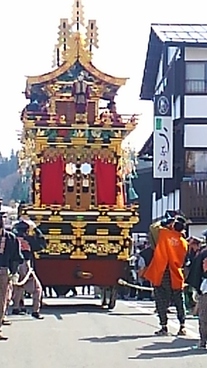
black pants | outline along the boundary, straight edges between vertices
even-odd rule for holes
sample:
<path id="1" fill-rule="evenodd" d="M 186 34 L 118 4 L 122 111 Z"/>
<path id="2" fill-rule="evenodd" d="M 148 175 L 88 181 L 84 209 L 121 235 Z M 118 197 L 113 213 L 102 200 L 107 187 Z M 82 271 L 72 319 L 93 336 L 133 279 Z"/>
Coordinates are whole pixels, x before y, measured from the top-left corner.
<path id="1" fill-rule="evenodd" d="M 167 310 L 171 302 L 174 302 L 177 312 L 177 317 L 181 325 L 184 325 L 185 321 L 185 312 L 184 295 L 183 290 L 173 290 L 171 286 L 170 273 L 167 269 L 163 277 L 162 283 L 159 287 L 155 287 L 154 290 L 154 294 L 156 307 L 160 321 L 160 325 L 162 326 L 166 326 L 168 321 L 167 314 Z"/>
<path id="2" fill-rule="evenodd" d="M 199 312 L 199 329 L 201 344 L 203 344 L 205 346 L 207 342 L 207 294 L 204 294 L 199 296 L 198 308 Z"/>

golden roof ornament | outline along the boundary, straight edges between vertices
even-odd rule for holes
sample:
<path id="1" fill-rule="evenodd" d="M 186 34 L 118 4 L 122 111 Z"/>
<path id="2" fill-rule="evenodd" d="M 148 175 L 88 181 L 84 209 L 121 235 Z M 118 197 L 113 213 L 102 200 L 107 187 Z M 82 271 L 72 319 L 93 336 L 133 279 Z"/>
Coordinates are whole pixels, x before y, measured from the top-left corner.
<path id="1" fill-rule="evenodd" d="M 96 22 L 96 20 L 89 20 L 88 23 L 86 30 L 87 30 L 86 34 L 86 38 L 85 43 L 86 41 L 86 47 L 90 48 L 89 49 L 89 52 L 92 54 L 93 45 L 96 48 L 98 48 L 98 28 Z"/>
<path id="2" fill-rule="evenodd" d="M 71 26 L 77 25 L 76 26 L 76 31 L 78 32 L 80 31 L 80 27 L 82 24 L 83 28 L 85 26 L 84 19 L 84 8 L 82 2 L 82 0 L 74 0 L 73 7 L 72 6 L 73 13 L 72 18 L 72 22 Z"/>
<path id="3" fill-rule="evenodd" d="M 98 29 L 97 25 L 96 20 L 89 20 L 87 26 L 85 26 L 84 19 L 84 9 L 83 5 L 82 0 L 74 0 L 72 11 L 72 22 L 65 18 L 61 18 L 59 27 L 58 36 L 58 42 L 55 46 L 53 58 L 53 68 L 58 67 L 71 58 L 71 55 L 75 56 L 77 60 L 81 55 L 86 61 L 91 61 L 93 48 L 98 48 Z M 81 32 L 81 27 L 84 27 L 86 31 L 86 38 Z"/>

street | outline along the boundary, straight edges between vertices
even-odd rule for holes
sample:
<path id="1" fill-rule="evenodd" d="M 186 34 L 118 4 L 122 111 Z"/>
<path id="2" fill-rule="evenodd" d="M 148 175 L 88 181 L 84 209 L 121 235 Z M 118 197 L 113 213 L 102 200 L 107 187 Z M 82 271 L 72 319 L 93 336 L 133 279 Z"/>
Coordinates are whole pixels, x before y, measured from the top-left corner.
<path id="1" fill-rule="evenodd" d="M 190 348 L 197 343 L 198 335 L 197 320 L 189 317 L 186 324 L 188 337 L 176 338 L 178 327 L 174 313 L 169 314 L 169 327 L 172 337 L 156 337 L 153 332 L 158 328 L 157 317 L 154 313 L 154 302 L 118 301 L 114 311 L 103 310 L 100 306 L 100 301 L 87 296 L 79 296 L 75 298 L 54 299 L 44 299 L 49 306 L 44 307 L 42 313 L 45 317 L 44 321 L 33 319 L 30 315 L 24 316 L 8 316 L 12 321 L 12 326 L 4 327 L 4 333 L 9 336 L 9 340 L 0 344 L 0 367 L 7 368 L 94 368 L 116 367 L 121 368 L 132 367 L 157 367 L 161 368 L 190 367 L 198 368 L 207 366 L 207 351 L 198 351 Z"/>

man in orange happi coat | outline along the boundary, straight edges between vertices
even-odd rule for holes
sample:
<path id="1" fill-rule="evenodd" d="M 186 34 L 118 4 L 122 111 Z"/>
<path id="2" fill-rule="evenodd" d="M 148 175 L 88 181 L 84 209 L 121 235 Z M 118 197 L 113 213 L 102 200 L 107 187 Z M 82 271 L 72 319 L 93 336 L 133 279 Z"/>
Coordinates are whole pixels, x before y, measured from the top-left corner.
<path id="1" fill-rule="evenodd" d="M 178 335 L 186 335 L 185 326 L 185 317 L 184 296 L 183 292 L 184 286 L 184 280 L 183 267 L 187 253 L 188 245 L 187 241 L 184 238 L 182 233 L 185 227 L 184 220 L 179 217 L 174 222 L 170 228 L 160 228 L 158 238 L 152 259 L 149 265 L 143 274 L 144 278 L 150 281 L 154 287 L 154 293 L 156 305 L 161 327 L 159 331 L 155 332 L 156 335 L 168 335 L 167 320 L 167 310 L 171 301 L 173 301 L 177 311 L 177 315 L 180 325 Z"/>

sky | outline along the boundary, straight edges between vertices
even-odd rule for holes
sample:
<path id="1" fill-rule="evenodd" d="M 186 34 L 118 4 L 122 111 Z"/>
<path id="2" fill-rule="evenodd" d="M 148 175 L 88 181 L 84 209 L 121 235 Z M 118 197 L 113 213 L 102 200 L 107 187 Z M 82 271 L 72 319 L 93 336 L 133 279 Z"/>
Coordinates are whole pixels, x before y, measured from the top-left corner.
<path id="1" fill-rule="evenodd" d="M 140 149 L 152 131 L 153 123 L 153 108 L 151 102 L 140 101 L 139 97 L 149 37 L 151 23 L 206 23 L 206 0 L 199 0 L 191 3 L 187 0 L 176 0 L 170 1 L 160 0 L 82 0 L 85 8 L 85 19 L 96 19 L 99 27 L 99 49 L 94 52 L 93 64 L 99 69 L 106 73 L 119 77 L 126 77 L 130 78 L 126 85 L 122 87 L 116 101 L 119 113 L 128 114 L 139 113 L 141 117 L 137 128 L 130 136 L 130 144 L 137 149 Z M 6 156 L 10 154 L 12 147 L 16 150 L 20 147 L 17 138 L 17 131 L 23 129 L 19 117 L 21 111 L 27 103 L 23 93 L 28 75 L 39 75 L 50 71 L 52 67 L 52 57 L 54 46 L 57 40 L 58 25 L 61 17 L 71 19 L 73 0 L 35 0 L 35 2 L 26 0 L 7 0 L 1 8 L 0 17 L 0 38 L 1 56 L 0 60 L 1 76 L 1 117 L 0 150 Z"/>

